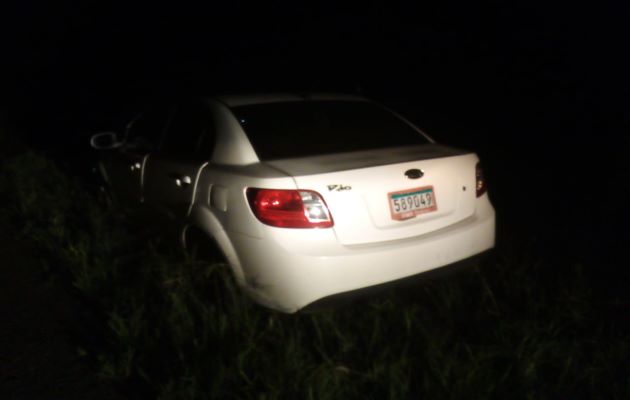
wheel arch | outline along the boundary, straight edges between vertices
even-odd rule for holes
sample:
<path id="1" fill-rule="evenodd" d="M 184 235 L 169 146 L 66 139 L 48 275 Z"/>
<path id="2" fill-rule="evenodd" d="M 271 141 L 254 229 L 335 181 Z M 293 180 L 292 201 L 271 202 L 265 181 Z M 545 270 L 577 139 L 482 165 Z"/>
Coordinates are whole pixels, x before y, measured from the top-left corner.
<path id="1" fill-rule="evenodd" d="M 187 249 L 188 240 L 193 238 L 195 234 L 201 235 L 206 239 L 212 241 L 217 249 L 222 252 L 229 265 L 236 280 L 239 285 L 245 285 L 245 276 L 239 258 L 229 237 L 222 227 L 220 222 L 208 208 L 204 207 L 193 207 L 188 222 L 182 230 L 181 237 L 181 243 L 184 249 Z"/>

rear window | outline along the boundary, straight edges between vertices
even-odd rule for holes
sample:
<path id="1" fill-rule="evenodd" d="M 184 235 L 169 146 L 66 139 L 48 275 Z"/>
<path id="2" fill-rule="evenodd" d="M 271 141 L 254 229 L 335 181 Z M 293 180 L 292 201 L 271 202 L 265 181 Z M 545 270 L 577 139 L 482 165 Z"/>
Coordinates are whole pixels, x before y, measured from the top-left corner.
<path id="1" fill-rule="evenodd" d="M 408 124 L 390 112 L 373 103 L 360 101 L 296 101 L 292 102 L 266 103 L 231 108 L 249 138 L 260 159 L 264 161 L 268 160 L 319 155 L 429 143 L 428 139 Z"/>

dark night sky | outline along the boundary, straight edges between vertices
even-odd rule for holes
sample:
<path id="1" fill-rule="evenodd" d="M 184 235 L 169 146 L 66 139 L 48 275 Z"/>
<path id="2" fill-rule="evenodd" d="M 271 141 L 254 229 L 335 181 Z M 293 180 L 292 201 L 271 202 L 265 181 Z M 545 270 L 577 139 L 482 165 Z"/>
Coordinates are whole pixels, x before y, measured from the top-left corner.
<path id="1" fill-rule="evenodd" d="M 415 98 L 424 103 L 437 101 L 447 107 L 477 99 L 511 95 L 520 91 L 574 91 L 577 96 L 598 96 L 619 90 L 613 76 L 623 74 L 622 63 L 628 36 L 624 26 L 628 12 L 617 6 L 550 6 L 541 1 L 513 2 L 455 3 L 431 2 L 413 7 L 382 2 L 366 2 L 352 6 L 318 3 L 303 5 L 274 1 L 260 2 L 255 6 L 230 2 L 231 6 L 186 6 L 181 3 L 126 6 L 103 5 L 96 7 L 80 2 L 21 3 L 14 7 L 5 26 L 5 64 L 10 66 L 9 87 L 11 92 L 29 96 L 66 97 L 71 101 L 117 96 L 169 88 L 193 87 L 202 91 L 327 87 L 353 87 L 358 84 L 379 96 Z"/>
<path id="2" fill-rule="evenodd" d="M 624 74 L 624 52 L 630 36 L 624 26 L 629 11 L 613 4 L 550 6 L 541 1 L 499 2 L 423 2 L 415 6 L 376 1 L 347 5 L 321 2 L 302 4 L 275 1 L 267 2 L 228 2 L 230 6 L 208 1 L 204 6 L 188 6 L 183 3 L 153 3 L 119 6 L 109 2 L 95 7 L 85 2 L 21 2 L 4 15 L 9 19 L 3 26 L 6 74 L 5 102 L 46 108 L 54 103 L 55 113 L 64 123 L 87 111 L 117 105 L 126 98 L 164 90 L 193 90 L 199 92 L 331 89 L 350 91 L 359 87 L 369 96 L 382 100 L 410 103 L 465 124 L 484 123 L 498 106 L 520 118 L 553 110 L 560 103 L 572 103 L 569 107 L 601 108 L 618 113 L 624 109 L 616 99 L 626 98 L 628 89 L 620 80 Z M 530 108 L 529 113 L 509 109 Z"/>
<path id="3" fill-rule="evenodd" d="M 623 161 L 628 144 L 628 82 L 629 7 L 621 2 L 553 2 L 539 1 L 407 2 L 364 1 L 359 3 L 301 2 L 209 2 L 193 6 L 178 2 L 116 5 L 109 1 L 94 7 L 86 2 L 21 2 L 7 7 L 2 25 L 4 75 L 0 99 L 32 143 L 47 147 L 72 145 L 73 152 L 85 152 L 86 137 L 94 131 L 110 127 L 113 116 L 136 99 L 159 93 L 185 91 L 209 94 L 228 91 L 332 90 L 361 92 L 398 109 L 442 142 L 478 150 L 495 182 L 495 201 L 499 209 L 528 203 L 522 193 L 547 198 L 543 207 L 550 215 L 564 212 L 566 220 L 593 221 L 612 217 L 619 201 L 614 193 L 627 169 Z M 578 197 L 597 204 L 598 215 L 584 213 L 582 205 L 566 208 L 566 199 Z M 586 185 L 595 185 L 596 190 L 581 190 Z M 597 230 L 606 231 L 606 224 L 600 223 Z"/>

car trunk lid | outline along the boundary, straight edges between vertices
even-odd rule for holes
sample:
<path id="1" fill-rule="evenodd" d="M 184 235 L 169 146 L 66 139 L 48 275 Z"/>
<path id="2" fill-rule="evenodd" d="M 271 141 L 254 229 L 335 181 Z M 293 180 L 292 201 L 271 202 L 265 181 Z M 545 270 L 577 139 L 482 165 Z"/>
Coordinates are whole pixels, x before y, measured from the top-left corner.
<path id="1" fill-rule="evenodd" d="M 472 216 L 475 206 L 475 166 L 479 158 L 474 154 L 434 144 L 311 157 L 298 159 L 269 161 L 268 164 L 292 176 L 298 189 L 318 190 L 326 202 L 334 220 L 334 229 L 339 242 L 345 245 L 356 245 L 404 239 L 437 231 Z M 415 180 L 405 175 L 407 171 L 413 171 L 407 175 L 417 176 Z"/>

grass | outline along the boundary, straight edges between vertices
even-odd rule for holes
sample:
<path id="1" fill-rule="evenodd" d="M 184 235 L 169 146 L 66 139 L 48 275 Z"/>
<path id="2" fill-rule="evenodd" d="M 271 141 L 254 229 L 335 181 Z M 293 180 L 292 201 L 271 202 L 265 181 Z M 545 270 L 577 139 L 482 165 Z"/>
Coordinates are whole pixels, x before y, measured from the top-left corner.
<path id="1" fill-rule="evenodd" d="M 94 335 L 101 329 L 103 341 L 81 349 L 81 353 L 95 360 L 101 378 L 126 388 L 133 396 L 164 399 L 310 399 L 521 398 L 525 399 L 586 398 L 622 399 L 630 396 L 630 332 L 602 315 L 602 305 L 589 287 L 584 266 L 575 261 L 557 264 L 541 257 L 532 243 L 507 234 L 491 260 L 454 276 L 387 293 L 337 309 L 311 314 L 285 315 L 266 310 L 250 302 L 235 287 L 224 265 L 191 259 L 160 236 L 137 236 L 126 210 L 108 205 L 81 183 L 62 173 L 53 161 L 34 153 L 26 152 L 6 159 L 1 165 L 0 199 L 4 204 L 0 222 L 43 250 L 55 273 L 70 283 L 85 301 L 93 305 L 101 323 L 94 328 Z"/>

